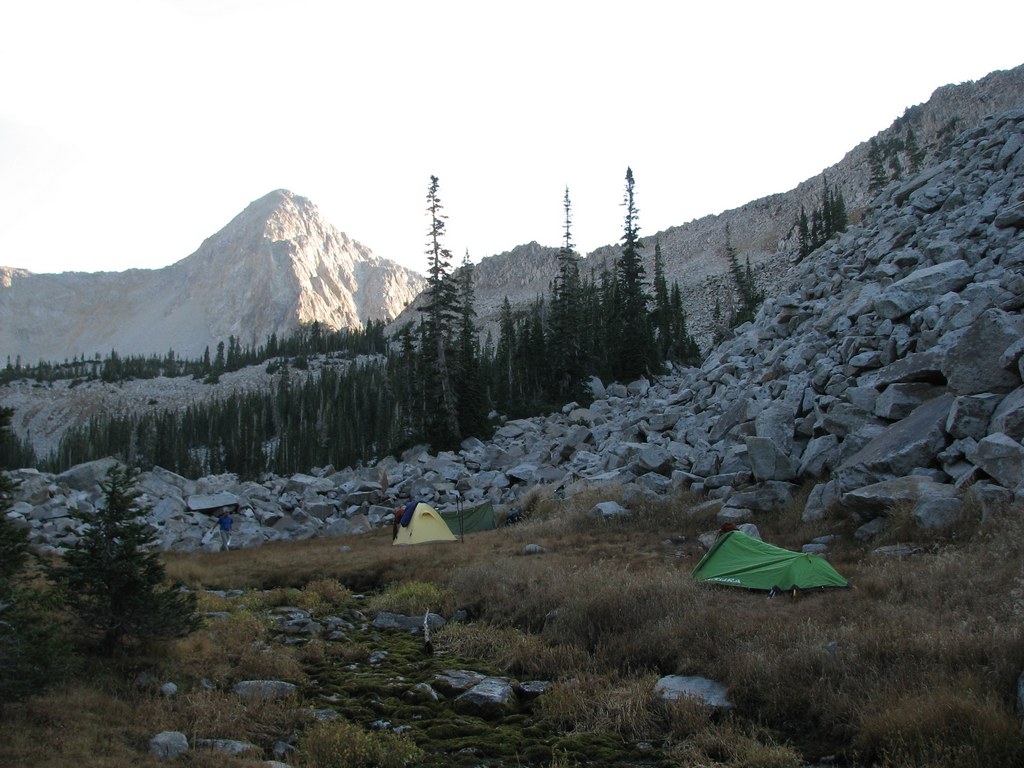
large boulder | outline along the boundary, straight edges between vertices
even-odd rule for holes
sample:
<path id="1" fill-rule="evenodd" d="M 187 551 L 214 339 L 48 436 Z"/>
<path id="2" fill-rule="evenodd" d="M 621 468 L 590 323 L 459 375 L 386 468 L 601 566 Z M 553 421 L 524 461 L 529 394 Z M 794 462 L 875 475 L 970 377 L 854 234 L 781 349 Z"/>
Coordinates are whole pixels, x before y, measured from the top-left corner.
<path id="1" fill-rule="evenodd" d="M 935 461 L 935 456 L 945 447 L 947 440 L 944 429 L 953 401 L 953 396 L 948 394 L 939 397 L 917 408 L 906 418 L 894 423 L 848 458 L 836 469 L 835 476 L 843 492 L 881 481 L 910 474 L 912 470 L 931 466 Z"/>
<path id="2" fill-rule="evenodd" d="M 655 693 L 662 699 L 666 701 L 676 701 L 683 699 L 699 702 L 711 708 L 723 710 L 731 710 L 734 706 L 727 696 L 727 688 L 719 682 L 704 677 L 693 676 L 670 675 L 660 678 L 655 685 Z"/>
<path id="3" fill-rule="evenodd" d="M 1024 334 L 1024 322 L 1019 315 L 1013 315 L 998 309 L 988 309 L 960 335 L 946 353 L 942 363 L 942 371 L 947 380 L 949 391 L 955 394 L 975 394 L 985 392 L 1009 392 L 1021 385 L 1021 377 L 1016 369 L 1005 369 L 1000 363 L 1003 353 Z"/>

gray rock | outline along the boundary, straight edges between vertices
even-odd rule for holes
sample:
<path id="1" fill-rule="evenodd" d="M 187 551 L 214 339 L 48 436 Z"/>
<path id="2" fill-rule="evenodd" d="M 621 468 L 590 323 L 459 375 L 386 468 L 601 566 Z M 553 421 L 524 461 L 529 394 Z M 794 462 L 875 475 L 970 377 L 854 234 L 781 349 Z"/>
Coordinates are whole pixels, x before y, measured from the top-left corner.
<path id="1" fill-rule="evenodd" d="M 999 485 L 984 481 L 978 481 L 970 485 L 963 494 L 964 503 L 980 510 L 981 522 L 986 524 L 1006 514 L 1014 500 L 1014 493 L 1010 490 Z"/>
<path id="2" fill-rule="evenodd" d="M 978 442 L 974 459 L 978 466 L 998 483 L 1006 488 L 1013 489 L 1020 487 L 1024 481 L 1024 446 L 1003 433 L 995 433 L 984 438 Z"/>
<path id="3" fill-rule="evenodd" d="M 222 507 L 233 507 L 241 504 L 241 499 L 233 493 L 225 491 L 213 494 L 196 494 L 188 497 L 187 501 L 187 506 L 190 511 L 205 512 L 210 512 L 218 509 Z"/>
<path id="4" fill-rule="evenodd" d="M 913 512 L 914 516 L 923 527 L 931 529 L 944 528 L 960 520 L 963 514 L 963 503 L 959 498 L 951 497 L 933 497 L 920 499 L 915 505 Z"/>
<path id="5" fill-rule="evenodd" d="M 989 432 L 1000 432 L 1018 441 L 1024 440 L 1024 386 L 1008 394 L 995 408 L 990 419 Z M 996 397 L 992 396 L 987 402 L 991 402 Z M 978 440 L 981 436 L 975 436 Z"/>
<path id="6" fill-rule="evenodd" d="M 157 759 L 162 761 L 176 758 L 189 750 L 189 744 L 185 734 L 175 731 L 164 731 L 152 737 L 149 743 L 149 752 Z"/>
<path id="7" fill-rule="evenodd" d="M 101 483 L 106 480 L 108 470 L 120 463 L 115 459 L 109 457 L 77 465 L 55 476 L 55 481 L 77 491 L 98 491 Z"/>
<path id="8" fill-rule="evenodd" d="M 453 707 L 458 713 L 490 719 L 496 719 L 510 713 L 515 707 L 515 694 L 514 689 L 510 681 L 504 678 L 486 677 L 454 700 Z"/>
<path id="9" fill-rule="evenodd" d="M 629 514 L 629 510 L 614 501 L 606 501 L 595 504 L 587 513 L 587 517 L 592 518 L 607 519 L 624 516 Z"/>
<path id="10" fill-rule="evenodd" d="M 986 392 L 1008 392 L 1022 385 L 1018 371 L 1003 369 L 999 363 L 1004 351 L 1020 338 L 1024 329 L 1020 316 L 1010 314 L 997 309 L 990 309 L 981 315 L 972 325 L 967 328 L 945 355 L 942 365 L 942 371 L 946 378 L 949 391 L 955 394 L 974 394 Z"/>
<path id="11" fill-rule="evenodd" d="M 798 465 L 795 460 L 783 452 L 771 438 L 754 436 L 745 438 L 747 452 L 752 474 L 757 481 L 776 480 L 790 480 L 796 477 Z"/>
<path id="12" fill-rule="evenodd" d="M 732 709 L 734 705 L 729 701 L 727 688 L 722 684 L 708 678 L 697 676 L 668 675 L 661 678 L 655 683 L 655 693 L 665 701 L 677 701 L 681 699 L 687 699 L 700 702 L 709 707 L 727 711 Z"/>
<path id="13" fill-rule="evenodd" d="M 926 500 L 937 499 L 942 500 L 954 498 L 957 489 L 951 485 L 938 483 L 926 477 L 915 475 L 909 475 L 884 481 L 852 490 L 844 494 L 841 499 L 843 506 L 865 517 L 872 517 L 886 513 L 898 504 L 905 503 L 916 504 Z"/>
<path id="14" fill-rule="evenodd" d="M 265 680 L 249 680 L 236 683 L 233 689 L 236 694 L 248 699 L 261 699 L 272 700 L 286 698 L 297 693 L 297 686 L 283 681 Z"/>
<path id="15" fill-rule="evenodd" d="M 835 481 L 831 480 L 826 482 L 817 484 L 812 488 L 801 517 L 803 522 L 812 522 L 822 519 L 833 504 L 839 502 L 841 494 L 838 485 Z"/>
<path id="16" fill-rule="evenodd" d="M 936 454 L 946 447 L 944 427 L 954 400 L 951 395 L 943 395 L 919 407 L 904 419 L 893 424 L 842 463 L 835 473 L 835 477 L 843 491 L 910 474 L 914 468 L 931 466 Z"/>
<path id="17" fill-rule="evenodd" d="M 970 438 L 977 440 L 988 434 L 991 417 L 999 401 L 999 396 L 987 393 L 972 395 L 965 395 L 956 397 L 951 408 L 945 427 L 946 431 L 954 438 L 959 439 Z"/>
<path id="18" fill-rule="evenodd" d="M 889 386 L 882 392 L 875 403 L 874 412 L 877 416 L 891 420 L 899 420 L 905 418 L 915 409 L 924 403 L 944 393 L 943 387 L 926 383 L 914 382 L 912 383 L 896 383 Z"/>
<path id="19" fill-rule="evenodd" d="M 465 692 L 482 681 L 486 677 L 478 672 L 466 670 L 447 670 L 442 673 L 435 674 L 433 678 L 433 687 L 442 692 L 445 696 L 449 696 Z"/>
<path id="20" fill-rule="evenodd" d="M 407 616 L 390 612 L 381 611 L 375 616 L 372 622 L 372 626 L 377 629 L 391 629 L 416 634 L 423 633 L 424 616 Z M 427 616 L 427 623 L 431 632 L 436 632 L 448 622 L 438 614 L 430 612 Z"/>
<path id="21" fill-rule="evenodd" d="M 214 751 L 234 756 L 238 756 L 253 752 L 262 752 L 260 747 L 252 743 L 246 741 L 227 739 L 197 739 L 195 743 L 195 747 L 210 749 Z"/>

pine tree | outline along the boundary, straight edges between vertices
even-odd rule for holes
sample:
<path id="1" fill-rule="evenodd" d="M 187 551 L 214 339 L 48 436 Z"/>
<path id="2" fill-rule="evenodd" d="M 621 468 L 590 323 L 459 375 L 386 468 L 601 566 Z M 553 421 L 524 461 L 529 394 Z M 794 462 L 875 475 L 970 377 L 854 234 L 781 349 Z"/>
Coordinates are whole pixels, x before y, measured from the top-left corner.
<path id="1" fill-rule="evenodd" d="M 699 346 L 688 330 L 686 314 L 683 307 L 681 292 L 678 282 L 674 280 L 670 294 L 670 310 L 672 329 L 672 344 L 668 352 L 667 358 L 673 362 L 689 366 L 697 365 L 702 361 Z"/>
<path id="2" fill-rule="evenodd" d="M 73 665 L 74 659 L 66 647 L 61 629 L 55 625 L 46 593 L 33 584 L 36 569 L 35 556 L 30 547 L 26 530 L 17 526 L 6 516 L 16 484 L 4 473 L 0 471 L 0 716 L 6 703 L 22 700 L 60 679 L 65 671 Z M 11 408 L 0 408 L 0 439 L 7 433 L 13 412 Z M 0 469 L 11 466 L 0 462 Z"/>
<path id="3" fill-rule="evenodd" d="M 673 342 L 672 329 L 672 314 L 669 291 L 664 271 L 664 262 L 660 242 L 656 240 L 654 258 L 654 276 L 653 280 L 654 294 L 654 308 L 652 318 L 652 325 L 655 331 L 659 354 L 662 359 L 668 359 L 669 351 Z"/>
<path id="4" fill-rule="evenodd" d="M 908 125 L 905 140 L 905 150 L 907 155 L 909 171 L 912 175 L 918 174 L 922 169 L 925 157 L 925 152 L 918 144 L 915 133 L 912 128 Z"/>
<path id="5" fill-rule="evenodd" d="M 805 208 L 801 206 L 800 216 L 798 220 L 798 241 L 799 255 L 801 259 L 807 256 L 811 250 L 811 237 L 808 219 Z"/>
<path id="6" fill-rule="evenodd" d="M 887 184 L 889 179 L 885 167 L 883 153 L 880 145 L 876 138 L 872 137 L 869 142 L 868 160 L 870 177 L 869 178 L 869 191 L 873 193 L 878 193 Z"/>
<path id="7" fill-rule="evenodd" d="M 459 324 L 457 355 L 458 376 L 456 382 L 456 396 L 458 404 L 459 430 L 462 435 L 481 434 L 486 424 L 486 411 L 481 380 L 477 330 L 474 319 L 476 315 L 474 293 L 472 284 L 473 268 L 467 250 L 457 275 L 459 293 L 458 297 L 461 313 Z"/>
<path id="8" fill-rule="evenodd" d="M 92 512 L 72 512 L 72 516 L 87 525 L 81 538 L 66 551 L 63 564 L 51 567 L 50 573 L 60 585 L 68 605 L 77 615 L 87 635 L 96 637 L 100 652 L 110 655 L 136 640 L 179 637 L 187 635 L 199 626 L 195 594 L 181 592 L 165 583 L 166 574 L 158 553 L 152 549 L 155 532 L 140 516 L 144 513 L 137 504 L 138 493 L 134 489 L 134 474 L 122 465 L 113 465 L 102 485 L 106 505 Z"/>
<path id="9" fill-rule="evenodd" d="M 616 297 L 614 318 L 618 326 L 615 348 L 617 362 L 615 372 L 617 377 L 627 380 L 635 379 L 655 366 L 654 346 L 648 322 L 647 299 L 643 283 L 645 272 L 639 252 L 643 245 L 639 237 L 638 212 L 635 202 L 635 184 L 631 168 L 627 168 L 623 205 L 626 209 L 622 252 L 616 266 Z"/>
<path id="10" fill-rule="evenodd" d="M 460 439 L 458 407 L 453 376 L 452 349 L 453 327 L 458 316 L 456 287 L 451 275 L 451 254 L 442 242 L 446 219 L 438 192 L 439 182 L 437 176 L 431 176 L 427 197 L 427 212 L 431 221 L 426 252 L 428 259 L 428 271 L 425 291 L 426 301 L 420 311 L 425 315 L 424 342 L 421 352 L 423 359 L 423 372 L 425 379 L 425 403 L 428 420 L 427 439 L 439 449 L 456 445 Z"/>
<path id="11" fill-rule="evenodd" d="M 557 255 L 559 270 L 552 287 L 548 323 L 549 368 L 552 373 L 553 394 L 563 398 L 571 399 L 576 397 L 580 388 L 582 352 L 581 304 L 579 265 L 571 233 L 571 203 L 568 186 L 566 187 L 563 205 L 565 215 L 563 243 Z"/>

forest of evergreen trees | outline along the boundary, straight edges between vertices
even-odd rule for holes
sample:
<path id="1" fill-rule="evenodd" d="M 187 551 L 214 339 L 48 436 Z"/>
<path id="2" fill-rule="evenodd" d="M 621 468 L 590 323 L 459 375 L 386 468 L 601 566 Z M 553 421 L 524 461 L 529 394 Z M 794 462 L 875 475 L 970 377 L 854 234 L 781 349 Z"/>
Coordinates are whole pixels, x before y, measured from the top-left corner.
<path id="1" fill-rule="evenodd" d="M 584 274 L 572 240 L 572 211 L 569 190 L 565 190 L 563 243 L 558 253 L 558 272 L 547 293 L 525 308 L 515 309 L 505 299 L 496 335 L 477 326 L 469 254 L 456 269 L 444 242 L 446 221 L 437 177 L 431 177 L 426 201 L 429 220 L 427 284 L 418 322 L 408 322 L 388 339 L 383 322 L 369 322 L 365 329 L 330 331 L 315 323 L 286 339 L 268 338 L 263 345 L 242 347 L 234 337 L 197 360 L 184 360 L 175 355 L 124 357 L 117 354 L 27 367 L 8 361 L 1 381 L 24 377 L 47 383 L 56 379 L 117 381 L 158 376 L 190 376 L 213 384 L 223 372 L 265 363 L 274 383 L 262 392 L 231 393 L 181 410 L 104 414 L 66 432 L 52 456 L 35 457 L 26 443 L 10 437 L 0 444 L 0 466 L 37 466 L 52 472 L 111 454 L 134 466 L 160 466 L 190 477 L 226 472 L 253 479 L 267 472 L 284 475 L 322 466 L 359 466 L 424 442 L 435 450 L 454 449 L 469 435 L 486 439 L 496 424 L 495 413 L 512 418 L 548 412 L 572 401 L 586 403 L 589 377 L 622 381 L 663 373 L 667 364 L 699 365 L 700 349 L 688 329 L 679 283 L 667 283 L 660 246 L 656 244 L 651 278 L 643 266 L 633 172 L 627 168 L 620 258 Z M 751 318 L 763 298 L 755 283 L 749 262 L 741 268 L 727 236 L 726 257 L 735 282 L 733 327 Z M 826 201 L 837 199 L 826 185 Z"/>

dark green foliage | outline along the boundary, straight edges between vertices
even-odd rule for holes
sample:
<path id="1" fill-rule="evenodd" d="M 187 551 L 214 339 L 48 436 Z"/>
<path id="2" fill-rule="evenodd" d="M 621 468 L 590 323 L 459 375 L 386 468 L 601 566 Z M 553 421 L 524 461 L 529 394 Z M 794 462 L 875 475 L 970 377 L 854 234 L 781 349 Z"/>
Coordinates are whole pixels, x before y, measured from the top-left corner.
<path id="1" fill-rule="evenodd" d="M 431 222 L 426 252 L 428 259 L 427 285 L 424 292 L 426 300 L 421 310 L 424 315 L 423 338 L 420 350 L 422 357 L 421 375 L 426 419 L 426 439 L 440 450 L 456 446 L 460 439 L 458 407 L 455 380 L 454 328 L 460 315 L 457 288 L 451 272 L 451 253 L 442 245 L 446 219 L 439 195 L 439 182 L 437 176 L 431 176 L 427 197 L 427 212 Z"/>
<path id="2" fill-rule="evenodd" d="M 59 585 L 69 608 L 77 615 L 86 636 L 95 639 L 100 652 L 108 656 L 136 640 L 182 637 L 199 627 L 195 594 L 182 592 L 166 584 L 166 574 L 158 553 L 152 550 L 154 532 L 141 516 L 145 513 L 137 504 L 138 493 L 134 489 L 134 474 L 123 465 L 112 466 L 102 484 L 106 502 L 103 508 L 88 512 L 72 512 L 72 516 L 88 525 L 80 539 L 65 552 L 63 563 L 50 568 L 51 575 Z"/>
<path id="3" fill-rule="evenodd" d="M 430 277 L 419 324 L 409 322 L 386 340 L 382 322 L 369 322 L 365 330 L 331 332 L 316 322 L 281 340 L 272 334 L 259 349 L 244 348 L 234 336 L 191 363 L 173 353 L 152 361 L 153 375 L 190 375 L 211 381 L 237 366 L 266 363 L 266 372 L 276 377 L 266 392 L 234 392 L 176 411 L 104 414 L 68 431 L 44 468 L 54 471 L 110 455 L 131 466 L 160 466 L 189 477 L 228 472 L 253 480 L 266 472 L 287 474 L 329 464 L 338 467 L 372 463 L 420 442 L 439 450 L 456 447 L 464 436 L 487 437 L 491 410 L 513 417 L 527 416 L 587 399 L 585 383 L 593 375 L 607 381 L 660 372 L 662 361 L 692 365 L 700 362 L 700 350 L 689 332 L 679 284 L 667 285 L 660 247 L 656 247 L 653 296 L 646 295 L 631 171 L 627 171 L 623 257 L 583 277 L 572 241 L 570 198 L 566 189 L 564 240 L 549 298 L 540 297 L 529 307 L 516 310 L 505 300 L 496 343 L 489 334 L 482 347 L 475 319 L 472 266 L 467 256 L 460 268 L 452 273 L 443 240 L 445 221 L 434 176 L 428 191 Z M 151 370 L 113 352 L 105 361 L 92 361 L 97 372 L 109 365 L 112 379 Z M 86 373 L 84 358 L 68 369 Z M 357 355 L 374 355 L 371 361 L 352 362 Z M 48 375 L 64 368 L 43 368 Z"/>
<path id="4" fill-rule="evenodd" d="M 615 333 L 609 338 L 615 359 L 615 375 L 622 380 L 632 380 L 657 368 L 657 361 L 654 349 L 654 341 L 648 321 L 648 298 L 644 285 L 645 271 L 640 256 L 643 244 L 639 237 L 638 212 L 635 202 L 635 184 L 631 168 L 627 168 L 623 205 L 626 209 L 624 228 L 622 252 L 616 264 L 615 281 L 616 289 L 613 318 Z"/>
<path id="5" fill-rule="evenodd" d="M 583 368 L 582 289 L 579 270 L 578 257 L 571 237 L 571 203 L 568 189 L 566 187 L 563 205 L 565 215 L 563 244 L 558 254 L 559 272 L 552 286 L 547 319 L 547 337 L 550 366 L 552 395 L 566 401 L 580 398 L 582 390 Z"/>
<path id="6" fill-rule="evenodd" d="M 868 153 L 869 173 L 869 191 L 878 192 L 891 181 L 903 179 L 905 172 L 911 175 L 916 175 L 922 170 L 930 152 L 934 152 L 938 148 L 934 144 L 930 147 L 920 145 L 912 124 L 921 116 L 910 108 L 906 113 L 896 122 L 889 138 L 874 137 L 870 140 Z M 952 139 L 955 126 L 955 119 L 937 133 L 936 140 L 940 146 Z M 897 132 L 900 126 L 906 126 L 902 134 Z"/>
<path id="7" fill-rule="evenodd" d="M 885 166 L 885 159 L 880 145 L 877 139 L 873 137 L 869 143 L 869 150 L 868 157 L 870 174 L 869 183 L 869 191 L 874 193 L 879 191 L 888 183 L 889 179 Z"/>
<path id="8" fill-rule="evenodd" d="M 660 242 L 655 246 L 654 271 L 654 308 L 650 322 L 656 333 L 657 351 L 661 360 L 688 365 L 694 365 L 700 362 L 699 347 L 687 328 L 686 314 L 683 308 L 681 294 L 678 282 L 674 281 L 670 290 L 665 277 Z"/>
<path id="9" fill-rule="evenodd" d="M 757 309 L 764 300 L 764 294 L 757 286 L 750 261 L 748 256 L 745 269 L 740 266 L 735 249 L 732 245 L 730 228 L 727 223 L 725 249 L 730 272 L 734 282 L 735 299 L 730 301 L 731 305 L 735 307 L 729 326 L 736 327 L 753 320 Z"/>
<path id="10" fill-rule="evenodd" d="M 486 403 L 484 399 L 484 388 L 481 379 L 481 363 L 477 329 L 475 323 L 474 293 L 472 286 L 473 268 L 467 252 L 456 276 L 459 292 L 458 298 L 461 314 L 458 325 L 457 358 L 457 374 L 454 386 L 458 405 L 459 432 L 463 435 L 481 435 L 486 427 Z"/>
<path id="11" fill-rule="evenodd" d="M 6 515 L 15 485 L 7 475 L 0 471 L 0 712 L 5 702 L 19 701 L 60 679 L 73 662 L 60 631 L 54 624 L 48 610 L 51 597 L 30 583 L 38 567 L 25 530 L 16 526 Z M 0 408 L 0 436 L 6 435 L 12 413 L 12 409 Z"/>
<path id="12" fill-rule="evenodd" d="M 799 257 L 803 258 L 829 240 L 833 236 L 846 230 L 848 223 L 848 216 L 844 196 L 836 185 L 829 186 L 827 178 L 823 176 L 823 188 L 821 205 L 813 210 L 809 229 L 805 209 L 801 208 L 801 214 L 797 222 Z"/>

